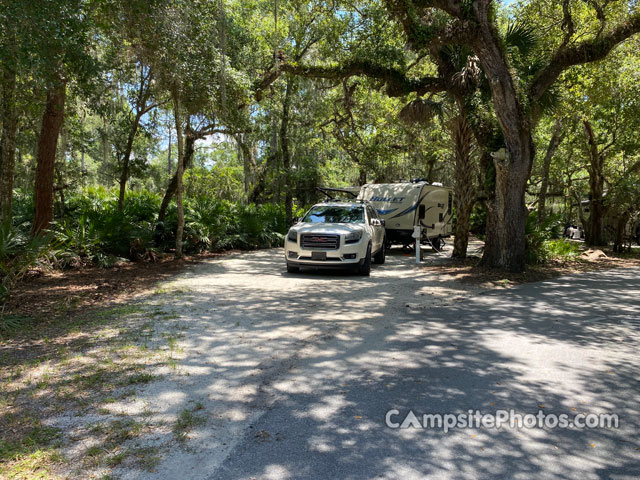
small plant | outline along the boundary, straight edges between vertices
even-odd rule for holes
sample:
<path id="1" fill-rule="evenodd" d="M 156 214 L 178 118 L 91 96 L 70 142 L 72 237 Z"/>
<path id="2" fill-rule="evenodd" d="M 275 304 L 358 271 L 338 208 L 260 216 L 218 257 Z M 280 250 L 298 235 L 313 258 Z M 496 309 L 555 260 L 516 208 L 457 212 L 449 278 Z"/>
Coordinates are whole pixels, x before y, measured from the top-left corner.
<path id="1" fill-rule="evenodd" d="M 4 222 L 0 227 L 0 301 L 6 299 L 15 283 L 25 276 L 29 270 L 38 267 L 51 268 L 55 254 L 54 244 L 50 235 L 37 236 L 33 237 Z"/>
<path id="2" fill-rule="evenodd" d="M 140 373 L 128 377 L 126 381 L 127 385 L 145 384 L 150 382 L 154 380 L 155 376 L 149 373 Z"/>
<path id="3" fill-rule="evenodd" d="M 551 257 L 548 247 L 548 241 L 562 238 L 562 222 L 560 217 L 552 215 L 548 217 L 542 222 L 538 222 L 537 212 L 535 211 L 530 213 L 527 219 L 525 232 L 526 246 L 526 259 L 528 264 L 539 264 L 547 262 Z"/>
<path id="4" fill-rule="evenodd" d="M 187 439 L 189 432 L 196 426 L 206 423 L 206 418 L 203 416 L 193 413 L 203 409 L 202 404 L 197 404 L 195 408 L 191 409 L 185 409 L 180 412 L 177 420 L 173 428 L 174 438 L 179 441 L 183 441 Z"/>
<path id="5" fill-rule="evenodd" d="M 565 259 L 570 259 L 579 256 L 581 252 L 580 244 L 561 239 L 557 240 L 549 240 L 545 242 L 545 246 L 548 256 L 552 258 Z"/>

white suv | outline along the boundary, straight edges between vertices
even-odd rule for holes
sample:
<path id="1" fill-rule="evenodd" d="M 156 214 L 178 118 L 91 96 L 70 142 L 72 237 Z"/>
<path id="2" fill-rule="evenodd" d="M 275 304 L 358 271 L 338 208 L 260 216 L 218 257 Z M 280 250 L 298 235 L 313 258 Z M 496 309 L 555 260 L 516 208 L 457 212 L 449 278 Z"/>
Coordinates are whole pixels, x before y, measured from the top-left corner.
<path id="1" fill-rule="evenodd" d="M 288 273 L 297 273 L 301 267 L 330 268 L 353 268 L 363 275 L 369 275 L 372 259 L 381 265 L 385 260 L 385 230 L 384 221 L 380 219 L 375 209 L 365 202 L 325 202 L 313 206 L 300 221 L 290 229 L 286 237 L 284 250 Z"/>

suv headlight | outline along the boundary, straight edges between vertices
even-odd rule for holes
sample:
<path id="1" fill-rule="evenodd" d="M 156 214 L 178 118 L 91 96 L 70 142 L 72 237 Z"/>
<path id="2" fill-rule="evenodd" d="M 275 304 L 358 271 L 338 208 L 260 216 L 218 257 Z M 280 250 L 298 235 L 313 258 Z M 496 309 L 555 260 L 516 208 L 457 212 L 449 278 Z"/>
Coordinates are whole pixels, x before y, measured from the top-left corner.
<path id="1" fill-rule="evenodd" d="M 290 241 L 295 242 L 297 242 L 298 234 L 296 230 L 290 229 L 287 235 L 287 239 Z"/>
<path id="2" fill-rule="evenodd" d="M 345 243 L 348 244 L 357 243 L 362 238 L 363 232 L 360 230 L 349 233 L 349 234 L 346 235 L 345 239 Z"/>

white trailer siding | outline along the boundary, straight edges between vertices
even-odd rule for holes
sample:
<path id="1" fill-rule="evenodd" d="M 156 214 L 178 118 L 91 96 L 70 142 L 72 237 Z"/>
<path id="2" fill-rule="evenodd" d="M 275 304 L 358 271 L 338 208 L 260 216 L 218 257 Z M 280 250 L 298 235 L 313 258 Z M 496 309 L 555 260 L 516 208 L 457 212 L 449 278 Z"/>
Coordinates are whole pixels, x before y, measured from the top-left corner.
<path id="1" fill-rule="evenodd" d="M 423 182 L 415 183 L 373 184 L 364 185 L 361 189 L 358 198 L 369 202 L 386 222 L 387 234 L 389 240 L 395 243 L 401 243 L 410 242 L 413 228 L 417 223 L 421 205 L 424 206 L 425 218 L 420 222 L 424 228 L 424 239 L 451 236 L 452 203 L 453 195 L 452 189 Z"/>

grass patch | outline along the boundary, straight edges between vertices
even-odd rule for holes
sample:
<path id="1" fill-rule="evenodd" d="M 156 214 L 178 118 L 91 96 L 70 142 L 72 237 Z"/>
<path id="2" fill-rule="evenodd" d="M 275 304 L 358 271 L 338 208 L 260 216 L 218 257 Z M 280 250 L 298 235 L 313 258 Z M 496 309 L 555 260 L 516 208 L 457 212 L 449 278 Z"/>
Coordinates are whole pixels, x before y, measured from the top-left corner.
<path id="1" fill-rule="evenodd" d="M 155 468 L 160 462 L 159 448 L 155 447 L 145 447 L 141 448 L 132 449 L 127 453 L 132 462 L 133 466 L 151 472 L 153 472 Z"/>
<path id="2" fill-rule="evenodd" d="M 20 437 L 9 440 L 0 440 L 0 478 L 23 479 L 40 479 L 51 478 L 52 466 L 64 460 L 58 450 L 61 437 L 61 431 L 51 427 L 45 427 L 38 424 Z"/>
<path id="3" fill-rule="evenodd" d="M 206 423 L 206 419 L 203 415 L 199 415 L 194 412 L 196 412 L 203 409 L 202 403 L 198 403 L 194 408 L 190 409 L 188 408 L 183 410 L 179 413 L 178 418 L 173 428 L 173 434 L 175 439 L 179 441 L 185 441 L 188 437 L 189 432 L 195 427 Z"/>
<path id="4" fill-rule="evenodd" d="M 129 452 L 126 449 L 125 451 L 121 451 L 115 454 L 110 456 L 105 459 L 105 464 L 110 467 L 112 468 L 120 465 L 125 461 L 127 457 Z"/>
<path id="5" fill-rule="evenodd" d="M 139 437 L 147 425 L 147 424 L 128 418 L 109 422 L 101 423 L 94 425 L 91 429 L 92 434 L 100 439 L 102 443 L 89 447 L 85 452 L 85 465 L 95 467 L 105 465 L 113 467 L 122 463 L 135 451 L 131 449 L 120 450 L 121 446 L 127 441 Z"/>
<path id="6" fill-rule="evenodd" d="M 140 417 L 121 416 L 117 408 L 106 408 L 119 401 L 133 396 L 140 387 L 156 380 L 158 376 L 148 371 L 147 365 L 166 362 L 167 352 L 140 347 L 139 340 L 146 341 L 155 334 L 154 321 L 143 315 L 150 305 L 138 303 L 108 309 L 79 312 L 71 316 L 59 317 L 53 310 L 48 318 L 21 318 L 13 325 L 9 320 L 15 317 L 1 316 L 0 337 L 10 328 L 16 328 L 10 348 L 0 356 L 0 383 L 2 390 L 0 401 L 0 479 L 54 479 L 58 470 L 70 470 L 72 478 L 101 474 L 94 470 L 123 464 L 127 467 L 152 470 L 160 460 L 159 449 L 133 447 L 133 441 L 160 424 L 153 421 L 153 412 L 147 408 Z M 81 449 L 83 460 L 74 465 L 62 455 L 62 432 L 40 425 L 41 420 L 63 414 L 77 419 L 72 427 L 81 427 L 66 439 L 64 448 Z M 105 415 L 101 422 L 86 429 L 81 417 L 89 412 Z M 177 351 L 176 340 L 172 340 L 171 350 Z M 166 350 L 165 339 L 160 340 Z"/>
<path id="7" fill-rule="evenodd" d="M 15 331 L 27 326 L 32 319 L 29 317 L 17 315 L 4 315 L 3 313 L 0 317 L 0 340 L 3 339 L 3 335 L 15 332 Z"/>
<path id="8" fill-rule="evenodd" d="M 140 435 L 145 427 L 144 423 L 127 418 L 122 420 L 117 420 L 107 423 L 102 423 L 95 425 L 92 429 L 92 433 L 99 435 L 103 438 L 103 445 L 107 450 L 111 450 L 118 446 L 127 440 L 134 438 Z"/>
<path id="9" fill-rule="evenodd" d="M 547 240 L 544 245 L 547 251 L 548 257 L 556 259 L 572 259 L 578 257 L 582 253 L 581 244 L 561 239 L 561 240 Z"/>
<path id="10" fill-rule="evenodd" d="M 127 385 L 131 385 L 146 384 L 154 380 L 156 377 L 155 375 L 148 373 L 140 373 L 127 377 L 126 382 Z"/>

